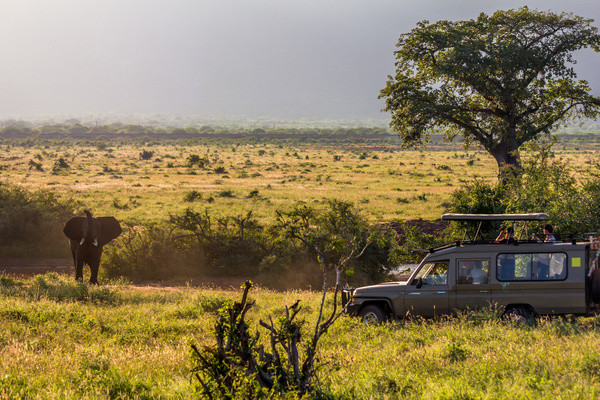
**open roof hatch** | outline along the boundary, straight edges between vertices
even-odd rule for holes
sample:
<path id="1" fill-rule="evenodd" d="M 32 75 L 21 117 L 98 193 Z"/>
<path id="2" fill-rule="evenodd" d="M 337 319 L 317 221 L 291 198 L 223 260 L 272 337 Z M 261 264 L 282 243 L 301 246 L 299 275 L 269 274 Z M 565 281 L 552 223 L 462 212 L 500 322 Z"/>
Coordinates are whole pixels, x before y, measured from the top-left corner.
<path id="1" fill-rule="evenodd" d="M 450 213 L 442 215 L 441 219 L 445 221 L 475 221 L 479 222 L 475 236 L 471 241 L 476 241 L 483 223 L 487 221 L 544 221 L 549 219 L 548 215 L 544 213 L 511 214 L 463 214 Z M 527 228 L 527 223 L 525 223 L 520 233 L 517 237 L 520 237 Z M 462 241 L 464 242 L 468 234 L 468 227 L 465 231 L 465 234 Z"/>

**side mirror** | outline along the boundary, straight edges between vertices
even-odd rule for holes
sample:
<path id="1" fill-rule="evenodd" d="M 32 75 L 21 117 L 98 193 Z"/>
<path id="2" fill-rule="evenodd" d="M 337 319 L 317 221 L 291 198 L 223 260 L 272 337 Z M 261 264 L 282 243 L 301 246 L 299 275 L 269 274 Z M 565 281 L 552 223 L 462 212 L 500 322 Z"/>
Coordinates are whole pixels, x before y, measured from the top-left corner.
<path id="1" fill-rule="evenodd" d="M 423 280 L 420 276 L 420 278 L 418 278 L 416 286 L 416 288 L 421 288 L 423 285 Z"/>

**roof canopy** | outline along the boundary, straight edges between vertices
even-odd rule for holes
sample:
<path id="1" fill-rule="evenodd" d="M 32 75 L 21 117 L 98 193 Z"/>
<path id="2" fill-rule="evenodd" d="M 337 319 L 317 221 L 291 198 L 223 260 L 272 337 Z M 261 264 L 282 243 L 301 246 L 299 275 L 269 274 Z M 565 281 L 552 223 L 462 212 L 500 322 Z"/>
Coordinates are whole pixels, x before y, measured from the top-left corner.
<path id="1" fill-rule="evenodd" d="M 530 213 L 528 214 L 443 214 L 441 219 L 445 221 L 518 221 L 516 220 L 525 221 L 544 221 L 549 219 L 548 215 L 544 213 Z"/>

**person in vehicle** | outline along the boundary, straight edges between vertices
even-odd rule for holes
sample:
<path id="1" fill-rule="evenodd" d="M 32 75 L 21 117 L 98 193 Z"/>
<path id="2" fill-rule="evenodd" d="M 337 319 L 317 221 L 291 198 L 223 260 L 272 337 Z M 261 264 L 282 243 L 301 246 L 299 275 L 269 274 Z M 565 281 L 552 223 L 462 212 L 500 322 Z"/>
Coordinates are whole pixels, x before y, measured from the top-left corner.
<path id="1" fill-rule="evenodd" d="M 436 263 L 429 273 L 427 274 L 426 279 L 426 283 L 431 285 L 442 284 L 447 284 L 447 263 Z"/>
<path id="2" fill-rule="evenodd" d="M 469 276 L 472 280 L 472 284 L 487 284 L 488 282 L 488 273 L 482 269 L 481 263 L 479 262 L 474 262 L 473 264 L 473 268 L 469 271 Z"/>
<path id="3" fill-rule="evenodd" d="M 545 236 L 544 240 L 538 237 L 534 234 L 533 238 L 539 242 L 554 242 L 557 240 L 556 239 L 553 235 L 553 226 L 549 223 L 544 226 L 544 234 Z"/>
<path id="4" fill-rule="evenodd" d="M 513 227 L 508 227 L 508 228 L 501 231 L 495 240 L 496 243 L 512 243 L 516 241 L 514 238 L 514 231 Z"/>
<path id="5" fill-rule="evenodd" d="M 499 280 L 506 281 L 515 280 L 515 254 L 499 254 L 497 258 L 497 272 Z"/>

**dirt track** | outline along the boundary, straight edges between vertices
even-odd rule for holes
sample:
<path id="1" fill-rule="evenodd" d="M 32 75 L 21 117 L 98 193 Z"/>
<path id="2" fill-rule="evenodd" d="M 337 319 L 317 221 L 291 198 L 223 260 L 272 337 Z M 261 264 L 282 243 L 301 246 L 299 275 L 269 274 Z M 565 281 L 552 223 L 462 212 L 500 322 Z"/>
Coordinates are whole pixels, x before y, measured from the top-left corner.
<path id="1" fill-rule="evenodd" d="M 71 258 L 43 259 L 26 259 L 0 258 L 0 273 L 5 273 L 17 275 L 30 275 L 43 274 L 47 272 L 53 272 L 69 274 L 74 274 L 73 262 Z M 182 286 L 208 287 L 224 289 L 232 289 L 237 290 L 244 282 L 251 278 L 239 277 L 206 277 L 202 279 L 194 279 L 185 283 L 175 284 L 177 286 L 184 285 Z M 169 286 L 169 283 L 161 282 L 147 282 L 138 286 L 141 288 L 150 288 L 154 287 L 158 288 L 162 287 Z M 90 272 L 84 271 L 84 275 Z"/>
<path id="2" fill-rule="evenodd" d="M 26 275 L 37 274 L 48 272 L 69 273 L 73 272 L 73 262 L 71 258 L 49 259 L 26 259 L 4 258 L 0 258 L 0 272 L 4 272 L 12 274 Z"/>

